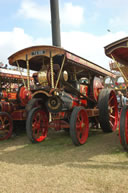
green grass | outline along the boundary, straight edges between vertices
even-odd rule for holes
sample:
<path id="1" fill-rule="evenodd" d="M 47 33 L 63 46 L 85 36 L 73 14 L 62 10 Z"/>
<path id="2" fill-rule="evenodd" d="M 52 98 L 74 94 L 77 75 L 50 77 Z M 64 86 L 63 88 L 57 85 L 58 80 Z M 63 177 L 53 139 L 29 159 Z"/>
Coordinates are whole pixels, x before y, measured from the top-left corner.
<path id="1" fill-rule="evenodd" d="M 6 141 L 0 141 L 0 148 L 0 193 L 29 193 L 27 192 L 36 193 L 68 193 L 91 192 L 99 193 L 100 192 L 104 193 L 108 192 L 120 192 L 124 193 L 128 192 L 127 180 L 128 172 L 128 157 L 126 152 L 125 152 L 120 144 L 119 139 L 118 132 L 113 133 L 105 134 L 100 130 L 91 130 L 86 144 L 78 147 L 74 146 L 70 137 L 68 134 L 62 131 L 58 132 L 53 131 L 49 132 L 47 139 L 41 143 L 37 144 L 31 144 L 28 139 L 25 133 L 13 138 Z"/>

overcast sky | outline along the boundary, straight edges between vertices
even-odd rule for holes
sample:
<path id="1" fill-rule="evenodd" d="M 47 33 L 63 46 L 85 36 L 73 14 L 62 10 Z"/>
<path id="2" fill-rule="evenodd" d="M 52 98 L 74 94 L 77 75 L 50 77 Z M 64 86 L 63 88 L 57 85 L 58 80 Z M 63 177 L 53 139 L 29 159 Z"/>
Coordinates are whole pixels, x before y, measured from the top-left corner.
<path id="1" fill-rule="evenodd" d="M 128 36 L 128 10 L 127 12 L 128 4 L 128 0 L 58 0 L 59 2 L 60 21 L 61 33 L 61 46 L 66 49 L 95 63 L 105 68 L 109 69 L 109 63 L 110 59 L 104 54 L 104 46 L 114 41 L 124 37 Z M 51 32 L 50 0 L 0 0 L 0 62 L 8 63 L 7 58 L 12 54 L 19 50 L 30 46 L 39 45 L 52 45 Z"/>

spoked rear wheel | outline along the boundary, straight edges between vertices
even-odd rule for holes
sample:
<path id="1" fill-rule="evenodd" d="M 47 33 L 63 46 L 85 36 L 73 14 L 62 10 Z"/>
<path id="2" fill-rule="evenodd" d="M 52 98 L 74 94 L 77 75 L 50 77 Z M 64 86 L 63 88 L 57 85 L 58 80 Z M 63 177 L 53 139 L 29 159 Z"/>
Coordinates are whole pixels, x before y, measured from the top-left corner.
<path id="1" fill-rule="evenodd" d="M 123 147 L 127 152 L 128 150 L 128 106 L 124 106 L 122 109 L 120 116 L 119 129 L 120 142 Z"/>
<path id="2" fill-rule="evenodd" d="M 47 113 L 40 108 L 38 107 L 33 108 L 30 112 L 29 112 L 26 123 L 26 130 L 28 137 L 32 143 L 35 143 L 43 141 L 47 136 L 48 130 L 48 118 Z"/>
<path id="3" fill-rule="evenodd" d="M 71 115 L 70 120 L 70 135 L 74 144 L 78 146 L 79 145 L 81 145 L 85 143 L 88 137 L 89 129 L 89 123 L 87 113 L 85 109 L 86 108 L 80 107 L 75 107 Z"/>
<path id="4" fill-rule="evenodd" d="M 0 140 L 4 140 L 9 138 L 11 136 L 13 127 L 13 122 L 11 117 L 8 113 L 4 112 L 0 112 Z"/>
<path id="5" fill-rule="evenodd" d="M 99 112 L 99 120 L 101 127 L 104 132 L 112 132 L 116 130 L 118 121 L 118 110 L 117 99 L 114 91 L 110 89 L 105 89 L 101 90 L 98 100 Z"/>

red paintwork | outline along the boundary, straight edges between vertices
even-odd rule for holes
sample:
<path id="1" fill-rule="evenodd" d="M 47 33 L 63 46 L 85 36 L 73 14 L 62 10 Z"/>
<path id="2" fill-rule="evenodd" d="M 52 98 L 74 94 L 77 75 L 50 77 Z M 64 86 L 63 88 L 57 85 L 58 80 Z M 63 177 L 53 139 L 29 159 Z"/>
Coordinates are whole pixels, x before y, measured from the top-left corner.
<path id="1" fill-rule="evenodd" d="M 111 91 L 111 93 L 109 97 L 108 105 L 109 113 L 109 121 L 112 127 L 112 131 L 115 131 L 117 127 L 118 119 L 118 108 L 116 96 L 114 92 L 115 91 Z"/>
<path id="2" fill-rule="evenodd" d="M 3 89 L 2 94 L 3 98 L 8 98 L 8 95 L 6 91 L 4 90 Z"/>
<path id="3" fill-rule="evenodd" d="M 26 90 L 23 86 L 21 87 L 19 86 L 22 85 L 23 81 L 22 78 L 26 82 L 28 77 L 27 76 L 26 77 L 24 72 L 22 72 L 22 76 L 21 76 L 19 71 L 14 70 L 10 69 L 0 68 L 1 85 L 0 92 L 0 135 L 0 140 L 8 139 L 10 136 L 12 132 L 13 127 L 12 122 L 12 120 L 26 120 L 26 115 L 25 106 L 31 98 L 31 92 Z M 31 77 L 29 77 L 31 85 L 32 85 L 32 82 L 33 78 Z M 21 88 L 19 92 L 19 88 Z"/>
<path id="4" fill-rule="evenodd" d="M 98 95 L 99 97 L 100 90 L 104 88 L 102 83 L 101 82 L 100 78 L 96 77 L 95 76 L 93 83 L 93 96 L 96 101 L 98 101 Z"/>
<path id="5" fill-rule="evenodd" d="M 87 70 L 94 71 L 95 71 L 95 75 L 97 73 L 101 74 L 100 73 L 103 75 L 103 73 L 106 77 L 106 75 L 111 76 L 115 77 L 114 76 L 114 74 L 113 74 L 100 66 L 97 65 L 91 62 L 80 57 L 68 52 L 66 52 L 66 55 L 67 59 L 68 59 L 77 63 L 81 64 L 81 65 L 86 67 L 87 68 L 89 69 Z"/>
<path id="6" fill-rule="evenodd" d="M 0 103 L 1 111 L 4 112 L 12 112 L 14 109 L 14 105 L 11 103 L 5 101 L 1 101 Z"/>
<path id="7" fill-rule="evenodd" d="M 24 106 L 25 106 L 32 97 L 31 93 L 28 89 L 23 86 L 20 88 L 19 94 L 19 98 L 21 102 L 21 105 Z"/>
<path id="8" fill-rule="evenodd" d="M 35 141 L 40 142 L 44 140 L 47 136 L 48 130 L 48 119 L 47 115 L 44 111 L 39 109 L 38 112 L 37 110 L 35 114 L 34 114 L 32 127 L 33 137 Z"/>
<path id="9" fill-rule="evenodd" d="M 82 100 L 81 98 L 79 102 L 81 106 L 87 106 L 87 100 L 83 99 Z"/>
<path id="10" fill-rule="evenodd" d="M 80 83 L 80 93 L 81 93 L 86 96 L 88 96 L 88 86 L 84 85 L 81 85 Z"/>
<path id="11" fill-rule="evenodd" d="M 37 71 L 34 74 L 35 83 L 37 80 L 37 84 L 32 89 L 32 97 L 43 99 L 39 104 L 43 110 L 38 109 L 30 112 L 34 114 L 29 114 L 29 127 L 30 131 L 33 135 L 33 139 L 38 142 L 42 141 L 46 138 L 47 134 L 48 128 L 55 128 L 55 130 L 59 130 L 63 128 L 69 128 L 70 118 L 74 108 L 77 106 L 81 106 L 86 107 L 81 109 L 77 116 L 76 126 L 74 130 L 81 145 L 87 140 L 89 127 L 88 118 L 93 121 L 92 117 L 96 117 L 99 115 L 98 104 L 97 106 L 98 96 L 100 91 L 103 87 L 99 79 L 98 78 L 94 80 L 95 76 L 99 77 L 102 76 L 102 77 L 109 76 L 114 77 L 114 74 L 103 68 L 91 62 L 65 50 L 64 49 L 52 46 L 34 46 L 29 48 L 23 49 L 9 57 L 9 64 L 16 66 L 16 61 L 18 61 L 20 67 L 26 68 L 26 57 L 29 64 L 29 69 Z M 21 87 L 18 98 L 20 99 L 20 106 L 25 107 L 25 106 L 31 98 L 31 94 L 25 87 Z M 11 113 L 13 119 L 23 120 L 23 111 L 18 109 Z M 48 73 L 45 73 L 44 79 L 39 76 L 38 72 L 42 72 L 43 70 Z M 67 71 L 68 76 L 67 80 L 64 79 L 63 71 Z M 85 86 L 86 82 L 80 82 L 81 78 L 86 78 L 89 80 Z M 45 80 L 47 79 L 47 85 L 41 84 L 41 80 Z M 113 125 L 113 114 L 110 114 L 110 120 Z M 49 117 L 50 123 L 48 123 L 48 118 L 47 114 L 49 112 Z M 112 107 L 113 103 L 110 100 L 110 106 Z M 56 86 L 56 79 L 58 84 Z M 52 90 L 51 85 L 53 88 Z"/>
<path id="12" fill-rule="evenodd" d="M 17 98 L 17 93 L 11 92 L 7 94 L 9 100 L 16 100 Z"/>
<path id="13" fill-rule="evenodd" d="M 67 118 L 68 116 L 67 112 L 58 112 L 60 113 L 52 114 L 53 120 L 56 119 L 61 119 L 59 120 Z"/>
<path id="14" fill-rule="evenodd" d="M 11 118 L 10 117 L 7 113 L 3 112 L 0 112 L 0 140 L 4 140 L 9 138 L 11 136 L 12 132 L 12 127 L 13 127 Z"/>
<path id="15" fill-rule="evenodd" d="M 17 92 L 7 92 L 6 90 L 2 90 L 2 98 L 5 99 L 12 100 L 16 100 L 17 98 Z"/>
<path id="16" fill-rule="evenodd" d="M 66 122 L 66 121 L 58 119 L 55 119 L 57 120 L 52 120 L 54 121 L 50 122 L 48 127 L 51 128 L 55 128 L 56 131 L 58 131 L 65 128 L 69 128 L 69 123 Z"/>
<path id="17" fill-rule="evenodd" d="M 80 143 L 80 144 L 84 144 L 86 141 L 88 137 L 89 129 L 89 124 L 88 117 L 86 111 L 87 110 L 81 109 L 78 114 L 77 116 L 76 127 L 76 134 L 78 139 Z"/>
<path id="18" fill-rule="evenodd" d="M 91 109 L 86 109 L 86 110 L 88 117 L 95 117 L 99 116 L 99 109 L 98 108 L 95 108 Z"/>
<path id="19" fill-rule="evenodd" d="M 16 110 L 11 113 L 12 119 L 15 120 L 26 120 L 27 115 L 25 109 L 21 109 L 23 110 Z"/>
<path id="20" fill-rule="evenodd" d="M 72 108 L 79 105 L 79 100 L 78 102 L 76 101 L 72 101 Z"/>
<path id="21" fill-rule="evenodd" d="M 112 58 L 112 54 L 116 60 L 117 61 L 121 64 L 126 65 L 124 66 L 128 66 L 128 37 L 124 37 L 126 38 L 123 38 L 114 42 L 113 42 L 110 44 L 104 47 L 105 51 L 105 53 L 108 57 Z M 113 64 L 110 64 L 113 70 L 113 68 L 114 68 L 116 67 L 111 65 Z"/>
<path id="22" fill-rule="evenodd" d="M 87 100 L 83 99 L 79 99 L 74 97 L 70 94 L 68 95 L 70 96 L 72 100 L 72 104 L 71 109 L 72 109 L 76 106 L 86 106 L 87 104 Z"/>

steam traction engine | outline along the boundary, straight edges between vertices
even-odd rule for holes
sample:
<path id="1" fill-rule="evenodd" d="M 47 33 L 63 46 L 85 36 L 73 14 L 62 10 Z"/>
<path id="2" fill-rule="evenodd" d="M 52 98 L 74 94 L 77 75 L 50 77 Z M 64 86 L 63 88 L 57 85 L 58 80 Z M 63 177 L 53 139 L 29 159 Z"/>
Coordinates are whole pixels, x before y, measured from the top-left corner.
<path id="1" fill-rule="evenodd" d="M 126 38 L 121 39 L 110 44 L 105 47 L 105 54 L 113 60 L 112 64 L 114 64 L 110 67 L 112 67 L 112 70 L 119 73 L 119 71 L 121 75 L 125 81 L 124 82 L 124 93 L 125 97 L 128 97 L 128 37 L 124 37 Z M 128 105 L 125 105 L 122 109 L 120 115 L 119 130 L 120 142 L 123 147 L 127 152 L 128 150 Z M 122 88 L 121 86 L 121 91 L 123 91 Z"/>
<path id="2" fill-rule="evenodd" d="M 32 94 L 32 98 L 26 106 L 27 116 L 26 126 L 27 134 L 31 142 L 41 142 L 47 137 L 48 129 L 53 128 L 57 131 L 61 129 L 69 130 L 70 135 L 74 144 L 76 145 L 80 145 L 85 143 L 88 137 L 89 129 L 89 123 L 100 123 L 101 127 L 104 132 L 111 132 L 116 130 L 118 117 L 117 103 L 116 96 L 114 91 L 110 89 L 105 89 L 102 83 L 105 76 L 114 76 L 112 73 L 89 61 L 67 51 L 63 49 L 52 46 L 36 46 L 27 48 L 16 53 L 9 57 L 9 61 L 10 65 L 18 65 L 22 68 L 26 68 L 29 75 L 29 70 L 33 70 L 34 87 L 30 89 Z"/>
<path id="3" fill-rule="evenodd" d="M 21 121 L 26 120 L 26 113 L 25 106 L 27 103 L 31 98 L 31 94 L 27 87 L 26 88 L 27 78 L 26 74 L 22 73 L 22 77 L 21 74 L 20 75 L 19 71 L 10 69 L 0 68 L 0 140 L 4 140 L 7 139 L 11 136 L 13 129 L 14 121 L 16 125 L 16 121 Z M 32 78 L 30 78 L 31 83 L 32 82 Z M 24 86 L 23 84 L 24 82 Z"/>

